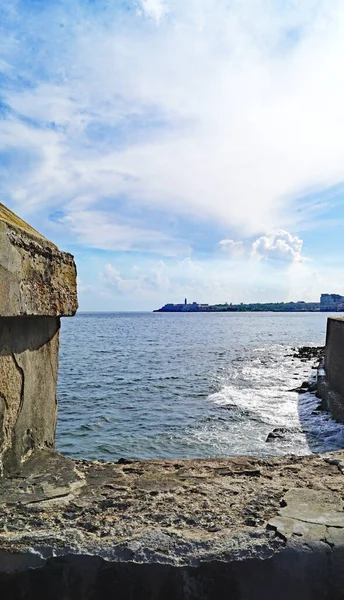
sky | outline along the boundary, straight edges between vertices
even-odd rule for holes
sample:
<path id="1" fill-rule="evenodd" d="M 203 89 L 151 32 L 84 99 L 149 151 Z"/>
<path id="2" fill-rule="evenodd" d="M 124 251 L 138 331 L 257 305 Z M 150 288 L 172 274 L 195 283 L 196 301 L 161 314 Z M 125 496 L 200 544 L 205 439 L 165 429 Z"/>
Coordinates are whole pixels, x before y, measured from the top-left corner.
<path id="1" fill-rule="evenodd" d="M 73 253 L 77 264 L 80 311 L 152 310 L 168 302 L 215 302 L 317 301 L 321 293 L 344 293 L 344 68 L 344 0 L 9 0 L 0 7 L 0 200 L 64 250 Z"/>

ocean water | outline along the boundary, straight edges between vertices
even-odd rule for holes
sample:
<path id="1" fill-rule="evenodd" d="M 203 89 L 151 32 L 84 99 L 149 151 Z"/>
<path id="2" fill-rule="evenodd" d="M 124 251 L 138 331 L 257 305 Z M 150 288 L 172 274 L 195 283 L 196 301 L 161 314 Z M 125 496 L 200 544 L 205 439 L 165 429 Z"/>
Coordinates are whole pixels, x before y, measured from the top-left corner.
<path id="1" fill-rule="evenodd" d="M 332 420 L 327 413 L 316 411 L 319 401 L 310 393 L 302 394 L 292 391 L 313 374 L 315 361 L 305 362 L 293 357 L 293 348 L 305 345 L 324 345 L 327 315 L 316 313 L 170 313 L 80 313 L 75 318 L 62 320 L 58 391 L 59 413 L 57 432 L 57 448 L 70 457 L 116 460 L 121 457 L 144 458 L 160 457 L 173 458 L 212 457 L 241 455 L 264 456 L 292 453 L 301 455 L 338 449 L 344 446 L 344 427 Z M 266 442 L 267 436 L 274 428 L 285 428 L 282 437 Z"/>

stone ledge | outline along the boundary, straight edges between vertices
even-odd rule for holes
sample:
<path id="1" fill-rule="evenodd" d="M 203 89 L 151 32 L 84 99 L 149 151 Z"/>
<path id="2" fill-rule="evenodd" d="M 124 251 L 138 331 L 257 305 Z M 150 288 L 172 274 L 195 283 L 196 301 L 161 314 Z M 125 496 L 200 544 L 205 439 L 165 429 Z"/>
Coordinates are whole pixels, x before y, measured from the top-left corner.
<path id="1" fill-rule="evenodd" d="M 244 591 L 248 585 L 245 579 L 249 574 L 260 588 L 244 594 L 232 597 L 245 599 L 273 598 L 269 591 L 279 589 L 279 598 L 342 598 L 336 587 L 343 577 L 340 573 L 331 581 L 332 570 L 344 551 L 343 471 L 344 452 L 298 457 L 293 456 L 260 460 L 242 457 L 230 459 L 124 461 L 120 464 L 91 461 L 69 461 L 54 453 L 47 452 L 43 461 L 41 455 L 25 465 L 25 471 L 5 480 L 0 497 L 1 512 L 0 529 L 1 571 L 16 580 L 19 571 L 28 576 L 28 568 L 37 567 L 37 573 L 61 568 L 74 570 L 91 568 L 97 581 L 112 570 L 118 578 L 123 569 L 131 577 L 140 568 L 147 567 L 143 579 L 153 570 L 158 590 L 162 580 L 173 575 L 175 587 L 193 581 L 195 591 L 165 598 L 227 598 L 219 587 L 229 576 L 232 583 Z M 115 598 L 160 598 L 153 595 L 128 595 L 123 591 Z M 323 595 L 310 595 L 318 588 Z M 283 586 L 287 586 L 289 596 L 283 594 Z M 269 580 L 264 582 L 263 574 L 269 573 Z M 94 599 L 112 596 L 90 595 Z M 206 596 L 199 590 L 208 588 Z M 301 593 L 295 593 L 298 584 Z M 216 572 L 219 579 L 214 582 Z"/>

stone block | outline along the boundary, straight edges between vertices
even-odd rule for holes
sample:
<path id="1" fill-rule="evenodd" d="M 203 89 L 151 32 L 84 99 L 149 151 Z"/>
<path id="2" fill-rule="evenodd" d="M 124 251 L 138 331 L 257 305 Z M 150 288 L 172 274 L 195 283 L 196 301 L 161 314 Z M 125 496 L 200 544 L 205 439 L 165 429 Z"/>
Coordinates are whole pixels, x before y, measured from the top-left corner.
<path id="1" fill-rule="evenodd" d="M 77 309 L 76 268 L 72 255 L 63 252 L 0 203 L 0 474 L 21 469 L 23 464 L 36 450 L 54 448 L 57 413 L 56 388 L 57 383 L 60 316 L 73 316 Z"/>
<path id="2" fill-rule="evenodd" d="M 76 270 L 73 255 L 59 251 L 59 249 L 0 203 L 0 316 L 8 317 L 23 316 L 73 316 L 77 309 Z"/>

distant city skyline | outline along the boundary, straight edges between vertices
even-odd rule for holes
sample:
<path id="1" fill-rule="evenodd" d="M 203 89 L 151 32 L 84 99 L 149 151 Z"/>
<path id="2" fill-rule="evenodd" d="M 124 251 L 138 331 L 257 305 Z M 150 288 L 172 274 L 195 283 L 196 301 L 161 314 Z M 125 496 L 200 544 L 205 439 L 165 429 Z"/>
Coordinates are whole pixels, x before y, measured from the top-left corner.
<path id="1" fill-rule="evenodd" d="M 307 302 L 300 300 L 285 302 L 268 302 L 260 303 L 256 302 L 248 303 L 242 303 L 222 302 L 213 304 L 205 303 L 199 303 L 196 301 L 188 302 L 186 297 L 183 303 L 165 303 L 162 307 L 154 309 L 154 312 L 212 312 L 217 310 L 222 311 L 237 311 L 243 310 L 256 311 L 261 310 L 288 311 L 307 311 L 312 312 L 316 311 L 325 312 L 344 312 L 344 296 L 338 294 L 326 293 L 322 293 L 318 301 L 312 302 Z"/>
<path id="2" fill-rule="evenodd" d="M 178 0 L 96 0 L 8 0 L 1 9 L 2 29 L 0 127 L 0 200 L 61 248 L 74 254 L 78 268 L 80 310 L 152 310 L 168 301 L 177 303 L 182 298 L 197 298 L 200 303 L 290 301 L 296 298 L 313 302 L 325 289 L 340 295 L 343 290 L 344 256 L 344 85 L 342 75 L 344 28 L 344 1 L 306 0 L 301 3 L 266 0 L 229 3 L 225 0 L 204 0 L 185 2 Z"/>

